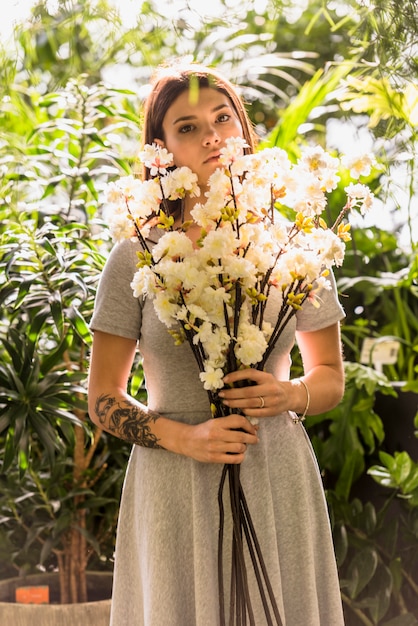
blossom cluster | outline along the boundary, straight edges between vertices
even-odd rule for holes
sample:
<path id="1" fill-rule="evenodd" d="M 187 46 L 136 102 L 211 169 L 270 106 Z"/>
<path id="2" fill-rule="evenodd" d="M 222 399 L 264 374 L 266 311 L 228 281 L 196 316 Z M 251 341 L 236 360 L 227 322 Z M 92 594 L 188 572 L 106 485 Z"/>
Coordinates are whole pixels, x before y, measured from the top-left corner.
<path id="1" fill-rule="evenodd" d="M 171 169 L 172 155 L 158 145 L 146 146 L 139 156 L 153 178 L 144 181 L 128 176 L 108 185 L 107 200 L 111 205 L 110 228 L 115 241 L 135 237 L 143 244 L 132 284 L 134 296 L 151 298 L 158 318 L 168 327 L 176 342 L 189 341 L 200 368 L 200 378 L 209 393 L 222 387 L 225 372 L 242 367 L 262 367 L 288 321 L 307 299 L 315 306 L 320 306 L 320 290 L 330 288 L 329 273 L 332 267 L 342 265 L 346 242 L 350 239 L 349 226 L 343 219 L 347 212 L 355 208 L 364 213 L 373 203 L 373 195 L 366 186 L 358 182 L 346 186 L 346 202 L 334 224 L 329 228 L 323 218 L 329 193 L 338 186 L 341 162 L 318 146 L 307 149 L 295 164 L 290 161 L 286 152 L 278 148 L 265 149 L 254 154 L 244 155 L 245 141 L 240 138 L 230 138 L 221 152 L 220 166 L 210 177 L 206 194 L 201 199 L 196 175 L 186 167 Z M 167 202 L 175 200 L 182 203 L 187 195 L 195 199 L 191 214 L 194 221 L 202 230 L 197 247 L 187 235 L 187 224 L 176 230 Z M 355 179 L 370 172 L 372 157 L 365 155 L 344 164 Z M 267 323 L 265 314 L 269 299 L 274 291 L 279 297 L 279 308 L 276 323 Z M 164 233 L 152 248 L 146 240 L 151 227 L 163 228 Z M 279 206 L 291 207 L 295 213 L 294 221 L 283 219 Z"/>

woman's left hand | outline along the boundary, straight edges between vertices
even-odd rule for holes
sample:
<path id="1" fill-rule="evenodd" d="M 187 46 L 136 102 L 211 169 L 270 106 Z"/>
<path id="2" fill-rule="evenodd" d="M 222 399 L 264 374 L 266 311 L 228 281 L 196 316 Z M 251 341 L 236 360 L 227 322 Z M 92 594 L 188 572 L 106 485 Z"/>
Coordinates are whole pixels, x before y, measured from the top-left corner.
<path id="1" fill-rule="evenodd" d="M 268 417 L 277 415 L 289 409 L 289 401 L 287 392 L 289 385 L 288 381 L 278 381 L 272 374 L 250 368 L 233 372 L 224 377 L 225 387 L 218 393 L 225 405 L 232 409 L 240 409 L 247 417 Z M 228 388 L 230 384 L 233 388 Z"/>

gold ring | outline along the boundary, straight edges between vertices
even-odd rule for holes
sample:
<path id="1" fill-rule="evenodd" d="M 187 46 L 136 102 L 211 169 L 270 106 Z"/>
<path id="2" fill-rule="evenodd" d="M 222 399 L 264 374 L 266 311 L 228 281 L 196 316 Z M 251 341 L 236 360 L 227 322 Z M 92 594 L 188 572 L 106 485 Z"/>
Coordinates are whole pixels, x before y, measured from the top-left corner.
<path id="1" fill-rule="evenodd" d="M 260 406 L 257 408 L 261 409 L 264 408 L 265 404 L 264 398 L 262 396 L 258 396 L 258 397 L 260 401 Z"/>

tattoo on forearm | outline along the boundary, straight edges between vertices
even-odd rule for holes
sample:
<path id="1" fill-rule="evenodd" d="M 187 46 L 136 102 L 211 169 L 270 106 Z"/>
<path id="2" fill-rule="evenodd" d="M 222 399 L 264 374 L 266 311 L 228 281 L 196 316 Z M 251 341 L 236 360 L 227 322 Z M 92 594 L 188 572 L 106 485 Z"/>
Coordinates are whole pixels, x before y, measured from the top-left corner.
<path id="1" fill-rule="evenodd" d="M 112 433 L 121 438 L 137 445 L 148 448 L 160 448 L 157 437 L 150 431 L 150 423 L 154 422 L 158 419 L 159 414 L 149 411 L 143 411 L 138 407 L 131 404 L 127 401 L 121 402 L 107 394 L 102 394 L 97 399 L 95 405 L 95 412 L 103 426 Z"/>

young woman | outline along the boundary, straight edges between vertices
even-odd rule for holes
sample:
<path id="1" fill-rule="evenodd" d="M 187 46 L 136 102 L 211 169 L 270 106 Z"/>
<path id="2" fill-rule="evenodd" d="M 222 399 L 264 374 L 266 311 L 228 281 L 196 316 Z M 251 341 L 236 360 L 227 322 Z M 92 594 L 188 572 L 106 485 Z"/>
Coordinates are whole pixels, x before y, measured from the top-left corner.
<path id="1" fill-rule="evenodd" d="M 110 433 L 134 444 L 124 485 L 118 526 L 111 624 L 115 626 L 216 626 L 219 622 L 219 600 L 217 564 L 219 520 L 218 489 L 223 463 L 241 463 L 241 479 L 283 624 L 287 626 L 341 626 L 343 622 L 340 593 L 325 498 L 314 453 L 302 424 L 293 421 L 291 412 L 316 414 L 334 407 L 342 397 L 344 386 L 339 324 L 344 315 L 334 290 L 324 293 L 320 309 L 304 306 L 287 326 L 264 371 L 249 369 L 228 374 L 224 383 L 247 381 L 246 386 L 230 388 L 226 385 L 220 394 L 231 415 L 213 420 L 195 360 L 187 343 L 177 346 L 154 312 L 152 302 L 134 298 L 130 284 L 136 268 L 138 244 L 128 240 L 113 247 L 100 282 L 92 324 L 94 336 L 89 383 L 89 410 L 92 421 Z M 219 152 L 228 137 L 244 137 L 252 152 L 254 145 L 253 131 L 242 102 L 231 83 L 211 69 L 195 66 L 166 70 L 156 78 L 145 109 L 144 143 L 156 142 L 173 154 L 173 166 L 189 166 L 196 174 L 203 195 L 209 177 L 219 165 Z M 148 395 L 147 407 L 127 394 L 127 383 L 137 348 L 142 357 Z M 289 380 L 290 352 L 296 338 L 303 360 L 304 378 Z M 267 623 L 250 569 L 248 586 L 255 591 L 253 604 L 256 626 Z M 194 199 L 186 199 L 184 220 L 189 219 Z M 200 230 L 192 225 L 187 234 L 196 243 Z M 151 228 L 149 244 L 157 242 L 161 232 Z M 259 418 L 255 428 L 245 416 Z M 181 223 L 177 213 L 175 226 Z"/>

